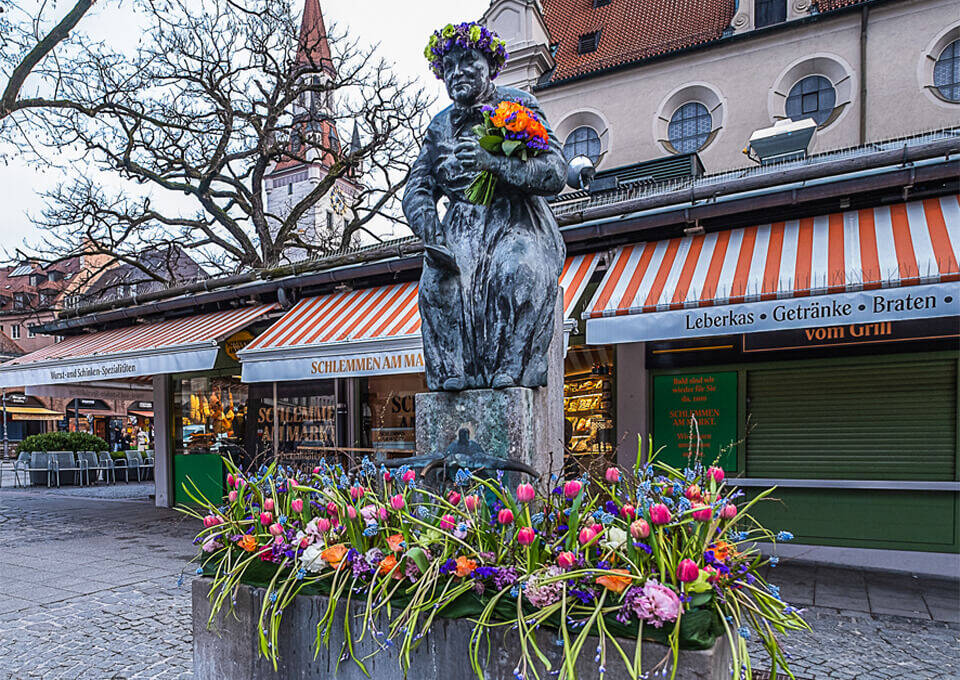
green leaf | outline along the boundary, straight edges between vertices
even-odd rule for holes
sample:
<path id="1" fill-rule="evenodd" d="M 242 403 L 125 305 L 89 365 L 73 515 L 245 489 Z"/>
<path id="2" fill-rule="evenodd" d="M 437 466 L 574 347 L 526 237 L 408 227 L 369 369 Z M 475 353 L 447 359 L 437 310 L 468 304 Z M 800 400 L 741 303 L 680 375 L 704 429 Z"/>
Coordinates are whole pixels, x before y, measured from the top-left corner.
<path id="1" fill-rule="evenodd" d="M 479 141 L 480 145 L 487 151 L 492 153 L 500 150 L 501 144 L 505 144 L 504 140 L 500 137 L 495 135 L 487 135 L 480 138 Z"/>
<path id="2" fill-rule="evenodd" d="M 519 148 L 522 146 L 522 142 L 517 140 L 505 140 L 502 144 L 502 148 L 505 155 L 509 157 Z"/>
<path id="3" fill-rule="evenodd" d="M 473 126 L 472 130 L 478 137 L 482 137 L 486 135 L 486 127 L 482 124 L 478 124 Z"/>
<path id="4" fill-rule="evenodd" d="M 427 573 L 429 564 L 426 554 L 421 548 L 416 547 L 406 551 L 406 556 L 413 561 L 421 572 L 422 573 Z"/>
<path id="5" fill-rule="evenodd" d="M 705 605 L 711 601 L 713 595 L 712 592 L 699 592 L 691 596 L 690 607 L 700 607 Z"/>

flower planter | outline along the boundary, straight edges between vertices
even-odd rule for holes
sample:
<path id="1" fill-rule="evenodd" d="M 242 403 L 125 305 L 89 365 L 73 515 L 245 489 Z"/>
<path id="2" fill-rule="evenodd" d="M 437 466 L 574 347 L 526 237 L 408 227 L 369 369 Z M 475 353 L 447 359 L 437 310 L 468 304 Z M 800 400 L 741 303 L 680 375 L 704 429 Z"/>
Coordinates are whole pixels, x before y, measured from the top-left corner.
<path id="1" fill-rule="evenodd" d="M 192 584 L 194 673 L 196 680 L 281 680 L 366 680 L 367 676 L 347 657 L 336 664 L 344 643 L 343 632 L 335 626 L 329 644 L 314 658 L 317 623 L 329 604 L 324 596 L 298 596 L 285 610 L 279 631 L 280 649 L 277 669 L 258 652 L 257 627 L 265 590 L 244 585 L 239 586 L 233 611 L 228 612 L 226 607 L 214 617 L 213 626 L 207 626 L 212 606 L 207 596 L 212 580 L 198 577 Z M 469 665 L 469 643 L 474 627 L 470 620 L 437 618 L 431 630 L 411 656 L 411 665 L 406 677 L 412 680 L 468 680 L 474 676 Z M 725 638 L 720 638 L 712 649 L 701 651 L 681 651 L 676 676 L 680 680 L 728 680 L 730 676 L 730 653 Z M 371 678 L 378 680 L 402 680 L 404 676 L 395 651 L 374 641 L 369 634 L 358 643 L 359 632 L 354 630 L 354 654 L 363 659 Z M 490 634 L 491 648 L 481 650 L 488 659 L 485 669 L 485 680 L 513 680 L 520 649 L 513 649 L 515 636 L 509 636 L 505 644 L 501 636 Z M 578 678 L 597 678 L 599 664 L 595 659 L 596 639 L 590 638 L 576 666 Z M 554 669 L 560 668 L 562 656 L 554 642 L 557 633 L 542 628 L 538 633 L 539 646 L 551 660 Z M 642 649 L 644 671 L 658 663 L 670 652 L 666 646 L 646 641 Z M 608 647 L 604 680 L 625 680 L 629 677 L 621 660 Z M 634 643 L 622 641 L 626 654 L 634 655 Z M 353 604 L 358 615 L 361 607 Z M 541 668 L 541 677 L 547 677 Z"/>

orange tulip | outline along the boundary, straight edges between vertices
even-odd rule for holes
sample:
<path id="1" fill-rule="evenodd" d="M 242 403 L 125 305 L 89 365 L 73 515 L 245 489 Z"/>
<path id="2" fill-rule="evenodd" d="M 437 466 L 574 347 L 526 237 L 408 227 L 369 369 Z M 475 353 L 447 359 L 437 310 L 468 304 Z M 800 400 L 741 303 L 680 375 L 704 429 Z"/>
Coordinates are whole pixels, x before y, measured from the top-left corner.
<path id="1" fill-rule="evenodd" d="M 469 576 L 477 567 L 477 562 L 462 556 L 457 558 L 456 563 L 456 575 L 461 578 Z"/>
<path id="2" fill-rule="evenodd" d="M 255 537 L 249 534 L 245 534 L 238 542 L 239 547 L 248 552 L 252 552 L 256 550 L 257 544 Z"/>
<path id="3" fill-rule="evenodd" d="M 381 575 L 385 575 L 389 573 L 397 565 L 398 561 L 396 557 L 392 555 L 387 555 L 380 563 L 379 568 L 379 572 Z"/>
<path id="4" fill-rule="evenodd" d="M 716 542 L 711 549 L 713 550 L 715 559 L 721 561 L 725 561 L 732 554 L 730 553 L 736 554 L 736 552 L 731 544 L 722 540 Z"/>
<path id="5" fill-rule="evenodd" d="M 401 551 L 402 549 L 401 543 L 405 540 L 403 535 L 398 533 L 390 536 L 386 539 L 389 547 L 392 551 L 397 552 Z"/>
<path id="6" fill-rule="evenodd" d="M 632 584 L 632 580 L 629 576 L 630 571 L 622 569 L 614 569 L 615 574 L 606 574 L 596 579 L 596 583 L 603 586 L 609 590 L 618 593 L 622 593 L 626 588 Z"/>
<path id="7" fill-rule="evenodd" d="M 348 548 L 343 544 L 336 544 L 327 548 L 321 552 L 321 558 L 332 567 L 336 569 L 348 552 Z"/>

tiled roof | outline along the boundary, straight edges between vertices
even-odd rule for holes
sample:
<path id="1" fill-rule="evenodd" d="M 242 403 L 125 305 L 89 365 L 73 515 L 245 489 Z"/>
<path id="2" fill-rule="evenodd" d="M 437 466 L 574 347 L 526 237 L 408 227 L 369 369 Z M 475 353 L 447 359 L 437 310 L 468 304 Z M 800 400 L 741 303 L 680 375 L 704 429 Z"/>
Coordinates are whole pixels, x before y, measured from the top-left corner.
<path id="1" fill-rule="evenodd" d="M 55 305 L 62 293 L 78 283 L 73 279 L 80 272 L 80 260 L 75 257 L 45 267 L 37 263 L 30 263 L 0 268 L 0 313 L 23 311 L 14 303 L 15 295 L 20 295 L 25 302 L 25 310 L 34 311 L 39 308 Z M 55 272 L 60 274 L 57 281 L 48 281 L 48 275 Z M 39 275 L 43 278 L 35 284 L 33 280 L 34 275 Z M 41 290 L 46 297 L 42 302 L 39 295 Z"/>
<path id="2" fill-rule="evenodd" d="M 0 356 L 7 357 L 17 357 L 25 354 L 24 350 L 14 341 L 7 336 L 4 332 L 0 332 Z"/>
<path id="3" fill-rule="evenodd" d="M 556 47 L 555 57 L 556 67 L 549 77 L 553 83 L 601 70 L 673 52 L 718 40 L 730 26 L 737 6 L 736 0 L 615 0 L 596 8 L 593 0 L 542 0 L 545 20 L 553 43 Z M 863 3 L 869 0 L 816 0 L 816 11 L 823 13 Z M 578 54 L 579 37 L 600 30 L 598 49 L 586 54 Z"/>
<path id="4" fill-rule="evenodd" d="M 717 40 L 730 23 L 734 14 L 735 0 L 615 0 L 604 6 L 595 8 L 592 0 L 543 0 L 544 16 L 552 40 L 558 47 L 555 55 L 556 67 L 551 79 L 555 82 L 587 73 Z M 587 54 L 578 54 L 579 37 L 598 30 L 600 34 L 598 50 Z"/>

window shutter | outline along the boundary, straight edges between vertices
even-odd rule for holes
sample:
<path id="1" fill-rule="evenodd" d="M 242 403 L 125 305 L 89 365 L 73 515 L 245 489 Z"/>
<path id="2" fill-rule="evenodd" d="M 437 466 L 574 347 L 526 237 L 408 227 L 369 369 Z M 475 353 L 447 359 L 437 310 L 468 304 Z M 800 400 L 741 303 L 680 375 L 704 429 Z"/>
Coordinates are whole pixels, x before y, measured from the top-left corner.
<path id="1" fill-rule="evenodd" d="M 957 361 L 943 360 L 828 366 L 748 371 L 747 379 L 748 411 L 752 428 L 746 443 L 746 464 L 748 477 L 774 478 L 953 481 L 955 475 L 957 436 Z"/>

